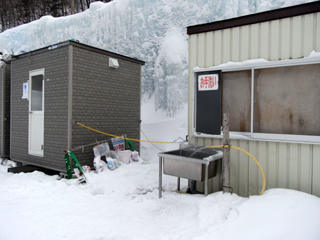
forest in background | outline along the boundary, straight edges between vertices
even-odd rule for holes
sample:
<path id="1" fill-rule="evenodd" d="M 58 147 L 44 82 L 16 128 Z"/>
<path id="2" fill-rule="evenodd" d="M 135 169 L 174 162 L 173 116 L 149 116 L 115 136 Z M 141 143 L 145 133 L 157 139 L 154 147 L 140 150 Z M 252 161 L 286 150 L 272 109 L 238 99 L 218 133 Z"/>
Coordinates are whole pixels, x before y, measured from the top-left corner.
<path id="1" fill-rule="evenodd" d="M 46 15 L 50 15 L 54 17 L 59 17 L 77 13 L 81 12 L 89 8 L 91 2 L 97 1 L 95 0 L 0 0 L 0 33 L 6 30 L 38 19 Z M 113 0 L 101 0 L 101 2 L 109 2 Z"/>

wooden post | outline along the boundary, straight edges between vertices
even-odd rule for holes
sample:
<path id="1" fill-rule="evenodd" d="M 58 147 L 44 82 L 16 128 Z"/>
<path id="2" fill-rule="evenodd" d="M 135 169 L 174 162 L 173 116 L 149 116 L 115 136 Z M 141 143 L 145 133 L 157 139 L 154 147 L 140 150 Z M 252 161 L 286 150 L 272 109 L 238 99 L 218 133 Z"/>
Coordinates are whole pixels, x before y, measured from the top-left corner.
<path id="1" fill-rule="evenodd" d="M 230 148 L 228 147 L 224 147 L 223 150 L 222 172 L 223 184 L 223 193 L 227 192 L 231 192 L 230 183 L 230 165 L 229 160 Z M 229 135 L 229 113 L 224 113 L 223 116 L 223 145 L 228 145 L 230 144 Z"/>

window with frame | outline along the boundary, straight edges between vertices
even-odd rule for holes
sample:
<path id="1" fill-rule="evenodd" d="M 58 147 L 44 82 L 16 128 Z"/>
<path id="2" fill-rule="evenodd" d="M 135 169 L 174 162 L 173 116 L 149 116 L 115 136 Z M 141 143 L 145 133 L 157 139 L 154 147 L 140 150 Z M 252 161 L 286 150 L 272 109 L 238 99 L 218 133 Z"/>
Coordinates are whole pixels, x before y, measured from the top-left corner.
<path id="1" fill-rule="evenodd" d="M 240 68 L 230 68 L 222 69 L 222 113 L 229 113 L 230 131 L 231 137 L 242 136 L 246 136 L 252 139 L 270 139 L 299 142 L 309 142 L 320 143 L 320 60 L 311 63 L 300 61 L 289 60 L 284 64 L 277 64 L 275 63 L 263 66 L 255 66 Z M 297 62 L 296 66 L 291 62 Z"/>
<path id="2" fill-rule="evenodd" d="M 253 132 L 261 133 L 284 134 L 309 135 L 320 136 L 320 64 L 311 64 L 309 65 L 304 65 L 281 67 L 258 69 L 254 69 L 254 127 Z"/>

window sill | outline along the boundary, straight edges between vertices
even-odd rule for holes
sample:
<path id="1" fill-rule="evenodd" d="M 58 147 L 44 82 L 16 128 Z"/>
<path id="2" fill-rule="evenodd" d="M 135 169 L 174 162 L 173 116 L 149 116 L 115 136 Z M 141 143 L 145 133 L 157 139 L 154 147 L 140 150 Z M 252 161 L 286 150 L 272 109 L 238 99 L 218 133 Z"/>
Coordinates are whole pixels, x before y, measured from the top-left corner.
<path id="1" fill-rule="evenodd" d="M 238 132 L 230 132 L 229 138 L 233 140 L 243 140 L 260 141 L 281 142 L 295 143 L 310 144 L 320 144 L 320 136 L 297 135 L 289 134 L 274 134 L 260 133 Z M 193 137 L 210 138 L 222 139 L 223 137 L 223 132 L 219 135 L 215 135 L 200 133 L 198 133 L 194 131 L 193 133 Z"/>

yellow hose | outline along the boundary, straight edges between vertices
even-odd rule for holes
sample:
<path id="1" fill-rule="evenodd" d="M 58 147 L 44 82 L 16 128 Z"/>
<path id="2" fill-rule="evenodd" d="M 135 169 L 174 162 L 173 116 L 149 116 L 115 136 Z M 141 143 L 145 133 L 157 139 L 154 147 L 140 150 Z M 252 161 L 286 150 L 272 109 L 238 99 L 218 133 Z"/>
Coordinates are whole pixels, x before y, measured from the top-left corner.
<path id="1" fill-rule="evenodd" d="M 262 174 L 263 182 L 262 190 L 261 191 L 259 195 L 262 195 L 263 194 L 265 190 L 266 182 L 265 174 L 261 165 L 260 164 L 250 153 L 243 149 L 235 146 L 227 145 L 220 145 L 216 146 L 207 146 L 207 148 L 228 148 L 228 147 L 236 149 L 245 153 L 255 161 L 255 162 L 258 166 Z"/>
<path id="2" fill-rule="evenodd" d="M 259 168 L 262 174 L 263 180 L 263 184 L 262 189 L 259 195 L 261 195 L 264 193 L 266 182 L 265 175 L 263 170 L 259 162 L 248 152 L 241 148 L 229 145 L 219 145 L 217 146 L 209 146 L 206 148 L 219 148 L 228 147 L 236 149 L 245 153 L 255 161 Z M 88 129 L 96 132 L 114 137 L 116 137 L 133 141 L 147 142 L 156 143 L 172 143 L 174 142 L 169 142 L 153 141 L 139 140 L 137 139 L 127 138 L 120 136 L 110 134 L 94 129 L 77 122 L 77 124 Z"/>
<path id="3" fill-rule="evenodd" d="M 140 139 L 126 138 L 128 137 L 119 136 L 103 132 L 96 129 L 94 129 L 85 125 L 82 124 L 78 122 L 75 123 L 83 127 L 96 132 L 106 135 L 117 138 L 119 138 L 127 140 L 143 142 L 152 143 L 163 143 L 170 144 L 175 142 L 171 142 L 155 141 L 139 140 Z"/>

